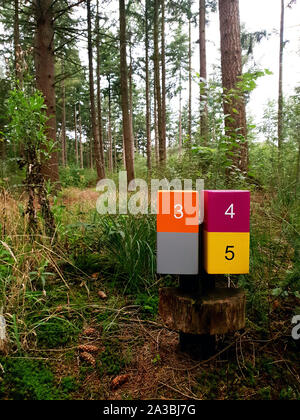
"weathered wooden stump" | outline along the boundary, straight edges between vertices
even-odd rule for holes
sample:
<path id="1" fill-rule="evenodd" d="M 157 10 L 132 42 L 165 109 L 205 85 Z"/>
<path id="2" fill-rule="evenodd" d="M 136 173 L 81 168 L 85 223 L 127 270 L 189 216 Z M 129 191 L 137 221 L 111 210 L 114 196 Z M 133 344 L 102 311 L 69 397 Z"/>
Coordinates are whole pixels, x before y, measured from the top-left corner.
<path id="1" fill-rule="evenodd" d="M 246 301 L 245 292 L 240 289 L 215 289 L 203 295 L 197 296 L 191 293 L 183 292 L 178 288 L 160 288 L 159 311 L 160 315 L 167 326 L 172 329 L 186 334 L 211 335 L 224 334 L 242 329 L 245 325 L 245 309 Z"/>
<path id="2" fill-rule="evenodd" d="M 179 288 L 160 288 L 159 311 L 160 315 L 167 326 L 172 329 L 179 332 L 179 341 L 181 350 L 189 353 L 194 357 L 205 359 L 209 357 L 214 353 L 215 347 L 215 336 L 239 330 L 245 327 L 245 317 L 246 299 L 245 292 L 240 289 L 216 289 L 208 290 L 203 294 L 198 290 L 197 294 L 193 288 L 189 291 L 185 291 Z"/>

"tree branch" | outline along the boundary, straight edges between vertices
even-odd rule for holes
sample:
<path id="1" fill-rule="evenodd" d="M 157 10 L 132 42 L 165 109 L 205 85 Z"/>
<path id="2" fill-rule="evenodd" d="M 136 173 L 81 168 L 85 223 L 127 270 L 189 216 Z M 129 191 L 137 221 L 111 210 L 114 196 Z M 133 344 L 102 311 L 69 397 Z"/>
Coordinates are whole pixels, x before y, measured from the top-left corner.
<path id="1" fill-rule="evenodd" d="M 80 0 L 75 3 L 63 9 L 56 11 L 55 14 L 56 15 L 54 19 L 54 21 L 56 20 L 64 14 L 69 11 L 73 8 L 81 4 L 87 0 Z"/>

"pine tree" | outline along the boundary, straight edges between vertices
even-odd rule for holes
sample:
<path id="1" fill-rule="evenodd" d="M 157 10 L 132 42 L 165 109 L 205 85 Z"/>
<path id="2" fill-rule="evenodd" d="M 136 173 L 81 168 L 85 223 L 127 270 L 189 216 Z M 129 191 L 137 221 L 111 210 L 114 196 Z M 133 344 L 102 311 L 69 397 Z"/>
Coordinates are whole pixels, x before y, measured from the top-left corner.
<path id="1" fill-rule="evenodd" d="M 230 153 L 229 158 L 233 160 L 233 164 L 242 171 L 247 172 L 248 168 L 248 154 L 247 131 L 245 102 L 243 93 L 238 86 L 242 76 L 242 57 L 240 33 L 239 0 L 219 0 L 219 11 L 220 25 L 221 47 L 222 82 L 224 91 L 224 101 L 223 105 L 225 118 L 225 126 L 226 134 L 229 140 L 228 146 Z"/>
<path id="2" fill-rule="evenodd" d="M 127 174 L 127 179 L 129 184 L 134 178 L 134 157 L 133 150 L 132 131 L 130 122 L 129 103 L 128 80 L 128 71 L 126 49 L 126 23 L 125 0 L 119 0 L 119 10 L 120 32 L 120 63 L 121 85 L 121 95 L 122 105 L 123 125 L 124 151 Z"/>

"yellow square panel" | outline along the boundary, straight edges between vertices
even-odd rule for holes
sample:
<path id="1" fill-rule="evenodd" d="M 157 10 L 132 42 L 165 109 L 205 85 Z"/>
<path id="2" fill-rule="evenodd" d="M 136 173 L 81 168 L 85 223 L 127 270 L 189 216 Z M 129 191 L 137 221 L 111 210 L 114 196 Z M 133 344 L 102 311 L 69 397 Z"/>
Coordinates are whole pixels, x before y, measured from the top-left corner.
<path id="1" fill-rule="evenodd" d="M 249 273 L 250 233 L 230 233 L 208 232 L 204 231 L 204 265 L 205 271 L 209 274 L 245 274 Z"/>

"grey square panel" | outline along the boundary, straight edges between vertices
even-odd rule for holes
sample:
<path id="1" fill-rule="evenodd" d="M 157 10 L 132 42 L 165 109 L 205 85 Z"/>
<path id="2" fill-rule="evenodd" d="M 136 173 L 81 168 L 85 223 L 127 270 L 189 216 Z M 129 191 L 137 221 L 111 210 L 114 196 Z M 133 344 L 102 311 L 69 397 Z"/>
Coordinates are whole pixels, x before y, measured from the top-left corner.
<path id="1" fill-rule="evenodd" d="M 199 273 L 199 233 L 171 233 L 157 232 L 157 273 L 162 274 L 194 275 Z"/>

